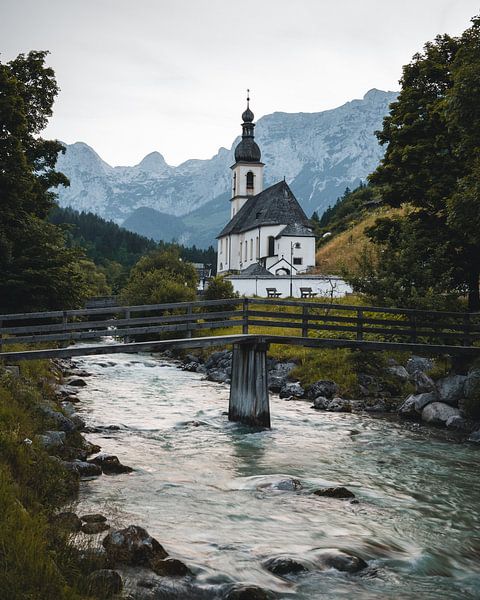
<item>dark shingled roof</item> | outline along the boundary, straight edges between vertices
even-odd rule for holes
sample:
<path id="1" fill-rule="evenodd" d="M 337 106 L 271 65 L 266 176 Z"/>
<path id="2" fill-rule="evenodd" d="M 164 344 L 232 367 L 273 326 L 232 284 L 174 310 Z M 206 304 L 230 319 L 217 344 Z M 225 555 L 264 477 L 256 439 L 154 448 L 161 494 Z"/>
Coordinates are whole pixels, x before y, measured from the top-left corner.
<path id="1" fill-rule="evenodd" d="M 249 198 L 243 206 L 224 228 L 217 237 L 218 238 L 234 233 L 241 233 L 261 226 L 270 225 L 292 225 L 297 224 L 306 228 L 309 227 L 309 221 L 285 180 L 275 184 L 256 195 Z"/>
<path id="2" fill-rule="evenodd" d="M 245 269 L 241 271 L 241 276 L 251 277 L 252 276 L 268 276 L 273 275 L 267 269 L 257 262 L 251 265 Z"/>
<path id="3" fill-rule="evenodd" d="M 314 235 L 312 229 L 302 224 L 298 223 L 290 223 L 277 235 L 277 239 L 282 236 L 301 237 L 313 237 Z"/>

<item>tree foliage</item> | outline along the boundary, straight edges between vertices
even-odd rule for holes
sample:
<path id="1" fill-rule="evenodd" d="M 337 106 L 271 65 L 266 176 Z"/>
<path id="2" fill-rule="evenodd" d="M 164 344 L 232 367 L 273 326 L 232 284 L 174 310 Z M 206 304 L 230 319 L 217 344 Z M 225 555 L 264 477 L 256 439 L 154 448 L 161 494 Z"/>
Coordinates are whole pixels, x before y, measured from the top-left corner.
<path id="1" fill-rule="evenodd" d="M 480 309 L 479 285 L 480 265 L 480 187 L 478 183 L 480 170 L 480 105 L 478 101 L 480 90 L 480 18 L 473 18 L 471 27 L 458 37 L 442 35 L 425 45 L 423 52 L 414 55 L 412 62 L 403 68 L 402 89 L 384 121 L 382 131 L 377 133 L 380 143 L 386 145 L 385 156 L 376 171 L 369 178 L 387 204 L 396 207 L 408 204 L 411 208 L 403 219 L 393 218 L 380 220 L 368 233 L 377 246 L 377 261 L 364 262 L 363 276 L 353 282 L 358 290 L 370 292 L 379 302 L 396 301 L 401 304 L 417 306 L 433 298 L 447 298 L 452 294 L 460 295 L 468 293 L 470 310 Z"/>
<path id="2" fill-rule="evenodd" d="M 189 301 L 195 298 L 197 283 L 197 274 L 193 265 L 181 259 L 178 249 L 172 248 L 168 250 L 156 250 L 141 258 L 132 269 L 126 285 L 121 292 L 121 297 L 123 302 L 131 305 Z"/>
<path id="3" fill-rule="evenodd" d="M 83 299 L 86 292 L 83 278 L 75 264 L 80 256 L 78 251 L 66 248 L 63 233 L 56 227 L 46 222 L 46 216 L 55 203 L 55 195 L 52 190 L 59 185 L 69 185 L 66 177 L 55 170 L 58 153 L 64 149 L 59 142 L 42 139 L 39 135 L 52 113 L 53 102 L 58 90 L 53 70 L 45 66 L 46 52 L 31 51 L 27 56 L 22 54 L 7 64 L 0 63 L 0 197 L 1 201 L 0 224 L 0 311 L 7 312 L 76 307 Z"/>

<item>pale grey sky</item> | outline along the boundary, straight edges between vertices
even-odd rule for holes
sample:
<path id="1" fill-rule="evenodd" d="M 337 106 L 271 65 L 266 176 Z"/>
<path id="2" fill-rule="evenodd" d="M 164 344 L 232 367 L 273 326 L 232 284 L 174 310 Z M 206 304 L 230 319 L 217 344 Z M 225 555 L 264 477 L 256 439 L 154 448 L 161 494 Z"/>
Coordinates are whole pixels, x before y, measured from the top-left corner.
<path id="1" fill-rule="evenodd" d="M 0 58 L 3 62 L 32 49 L 50 49 L 49 63 L 55 70 L 61 90 L 54 109 L 54 115 L 44 135 L 68 142 L 85 141 L 112 165 L 133 165 L 154 149 L 162 153 L 171 165 L 192 158 L 209 158 L 222 146 L 229 146 L 240 130 L 240 115 L 245 105 L 245 89 L 250 86 L 255 119 L 274 111 L 311 112 L 329 109 L 361 96 L 371 88 L 396 90 L 402 67 L 423 44 L 439 33 L 460 34 L 480 10 L 479 0 L 76 0 L 0 0 Z"/>

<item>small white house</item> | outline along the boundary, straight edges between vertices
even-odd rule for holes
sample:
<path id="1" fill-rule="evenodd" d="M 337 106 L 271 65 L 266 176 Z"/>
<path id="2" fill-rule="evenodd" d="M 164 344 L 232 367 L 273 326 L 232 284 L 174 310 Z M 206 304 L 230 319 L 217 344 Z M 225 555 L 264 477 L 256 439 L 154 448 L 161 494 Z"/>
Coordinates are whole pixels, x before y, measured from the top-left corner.
<path id="1" fill-rule="evenodd" d="M 232 180 L 231 219 L 218 236 L 218 256 L 217 273 L 222 274 L 233 271 L 242 273 L 248 268 L 258 264 L 274 276 L 297 275 L 306 271 L 315 265 L 315 238 L 308 219 L 286 182 L 281 181 L 263 190 L 263 173 L 264 165 L 261 161 L 261 151 L 254 139 L 254 116 L 249 107 L 249 101 L 247 97 L 247 108 L 242 115 L 242 138 L 235 150 L 235 164 L 231 167 L 233 176 Z"/>

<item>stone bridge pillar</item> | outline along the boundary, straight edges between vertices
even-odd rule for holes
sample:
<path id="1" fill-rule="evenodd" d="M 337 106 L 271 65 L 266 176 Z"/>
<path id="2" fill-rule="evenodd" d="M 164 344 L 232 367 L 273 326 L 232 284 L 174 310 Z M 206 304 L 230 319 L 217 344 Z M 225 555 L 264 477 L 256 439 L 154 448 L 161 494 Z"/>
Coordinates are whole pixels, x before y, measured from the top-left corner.
<path id="1" fill-rule="evenodd" d="M 268 344 L 255 342 L 243 342 L 233 345 L 233 353 L 229 408 L 229 420 L 236 421 L 253 426 L 270 428 L 270 414 L 267 375 L 267 363 L 266 359 Z"/>

